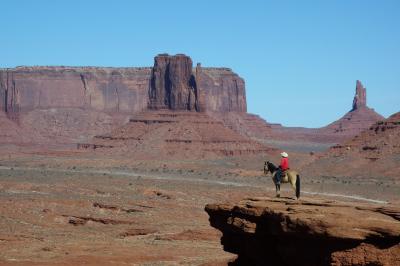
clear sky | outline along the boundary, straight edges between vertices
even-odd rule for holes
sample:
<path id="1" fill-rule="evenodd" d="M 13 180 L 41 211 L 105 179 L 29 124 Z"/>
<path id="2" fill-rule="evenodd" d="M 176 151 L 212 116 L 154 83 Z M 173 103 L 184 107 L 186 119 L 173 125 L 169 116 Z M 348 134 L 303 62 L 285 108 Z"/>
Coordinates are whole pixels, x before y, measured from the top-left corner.
<path id="1" fill-rule="evenodd" d="M 357 78 L 367 87 L 368 105 L 386 117 L 400 110 L 400 0 L 338 0 L 266 1 L 204 0 L 200 1 L 180 0 L 125 1 L 75 0 L 15 0 L 1 1 L 0 67 L 13 67 L 21 65 L 122 66 L 151 66 L 155 55 L 159 53 L 184 53 L 192 57 L 194 63 L 201 62 L 203 66 L 221 66 L 230 67 L 246 80 L 248 111 L 259 115 L 270 122 L 277 122 L 289 126 L 321 127 L 339 118 L 351 109 Z"/>

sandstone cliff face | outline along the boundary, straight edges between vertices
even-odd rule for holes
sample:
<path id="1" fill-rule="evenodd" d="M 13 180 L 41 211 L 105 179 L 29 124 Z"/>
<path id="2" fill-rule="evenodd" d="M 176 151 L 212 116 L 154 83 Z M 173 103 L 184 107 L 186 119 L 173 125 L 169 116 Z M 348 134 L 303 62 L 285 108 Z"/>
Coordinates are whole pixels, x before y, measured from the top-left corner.
<path id="1" fill-rule="evenodd" d="M 170 56 L 161 55 L 156 57 L 154 67 L 132 68 L 65 67 L 19 67 L 11 69 L 0 69 L 0 109 L 4 111 L 9 118 L 16 118 L 20 112 L 27 112 L 38 109 L 59 108 L 78 108 L 109 112 L 137 112 L 145 110 L 149 107 L 157 109 L 188 110 L 224 112 L 234 111 L 241 112 L 246 112 L 246 102 L 244 82 L 240 77 L 227 68 L 203 68 L 199 65 L 193 70 L 191 57 L 183 55 Z"/>
<path id="2" fill-rule="evenodd" d="M 202 68 L 201 72 L 198 75 L 197 81 L 200 91 L 204 91 L 205 98 L 204 99 L 204 103 L 206 110 L 220 112 L 247 112 L 245 85 L 245 81 L 228 68 Z"/>
<path id="3" fill-rule="evenodd" d="M 227 68 L 203 68 L 199 63 L 193 71 L 192 66 L 192 61 L 189 56 L 181 55 L 171 56 L 163 54 L 156 57 L 153 68 L 149 93 L 149 108 L 154 109 L 189 110 L 217 112 L 247 112 L 244 80 Z"/>
<path id="4" fill-rule="evenodd" d="M 0 70 L 0 86 L 1 108 L 9 114 L 21 112 L 25 112 L 37 109 L 56 108 L 85 108 L 104 111 L 115 112 L 131 112 L 143 110 L 146 106 L 147 102 L 148 77 L 151 70 L 150 68 L 113 68 L 47 67 L 19 67 L 14 69 Z"/>
<path id="5" fill-rule="evenodd" d="M 149 91 L 149 108 L 154 109 L 188 110 L 200 110 L 197 106 L 197 89 L 194 75 L 192 73 L 192 61 L 190 57 L 180 54 L 173 56 L 163 54 L 155 57 L 153 71 L 152 69 L 151 83 Z"/>
<path id="6" fill-rule="evenodd" d="M 9 143 L 23 143 L 32 142 L 32 136 L 27 132 L 21 128 L 18 124 L 11 120 L 7 118 L 6 114 L 2 111 L 0 111 L 0 144 Z"/>
<path id="7" fill-rule="evenodd" d="M 204 208 L 210 217 L 210 224 L 221 231 L 223 235 L 221 241 L 225 251 L 238 254 L 238 258 L 232 265 L 308 265 L 333 265 L 337 266 L 352 265 L 400 265 L 400 210 L 392 206 L 374 206 L 311 199 L 298 201 L 287 199 L 257 198 L 250 198 L 235 204 L 209 204 Z"/>

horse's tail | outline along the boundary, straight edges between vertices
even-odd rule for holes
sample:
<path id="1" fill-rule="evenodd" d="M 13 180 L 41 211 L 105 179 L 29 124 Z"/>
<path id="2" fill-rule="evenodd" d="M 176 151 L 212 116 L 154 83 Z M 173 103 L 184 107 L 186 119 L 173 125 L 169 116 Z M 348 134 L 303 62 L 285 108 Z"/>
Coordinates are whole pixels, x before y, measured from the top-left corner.
<path id="1" fill-rule="evenodd" d="M 300 176 L 301 175 L 297 174 L 296 183 L 296 197 L 299 198 L 300 196 Z"/>

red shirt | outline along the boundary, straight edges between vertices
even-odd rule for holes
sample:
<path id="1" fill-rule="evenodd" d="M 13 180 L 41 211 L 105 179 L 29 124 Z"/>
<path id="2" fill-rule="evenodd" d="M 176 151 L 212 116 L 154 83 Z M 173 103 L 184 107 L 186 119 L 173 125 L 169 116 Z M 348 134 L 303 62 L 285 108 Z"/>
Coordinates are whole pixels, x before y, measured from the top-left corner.
<path id="1" fill-rule="evenodd" d="M 289 169 L 289 167 L 288 158 L 283 157 L 281 160 L 280 167 L 284 172 L 286 170 Z"/>

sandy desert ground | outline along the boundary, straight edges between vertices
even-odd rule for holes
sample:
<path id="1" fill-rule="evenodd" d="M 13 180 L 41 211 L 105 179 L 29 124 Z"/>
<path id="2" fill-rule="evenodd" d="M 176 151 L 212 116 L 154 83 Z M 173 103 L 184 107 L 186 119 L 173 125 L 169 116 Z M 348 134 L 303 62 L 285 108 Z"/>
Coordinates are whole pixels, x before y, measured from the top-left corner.
<path id="1" fill-rule="evenodd" d="M 0 160 L 0 199 L 1 203 L 0 236 L 0 265 L 70 265 L 74 264 L 103 265 L 226 265 L 227 261 L 234 259 L 234 255 L 224 252 L 220 243 L 220 232 L 210 227 L 204 207 L 207 203 L 237 201 L 248 196 L 275 196 L 274 187 L 271 178 L 263 175 L 262 166 L 266 156 L 235 157 L 207 160 L 134 160 L 121 156 L 109 156 L 79 151 L 72 149 L 54 149 L 45 151 L 38 148 L 26 148 L 9 145 L 2 149 Z M 399 203 L 400 181 L 383 178 L 347 178 L 302 176 L 302 198 L 328 198 L 332 200 L 368 202 L 372 204 L 395 204 Z M 284 185 L 282 194 L 286 197 L 295 197 L 289 185 Z"/>

